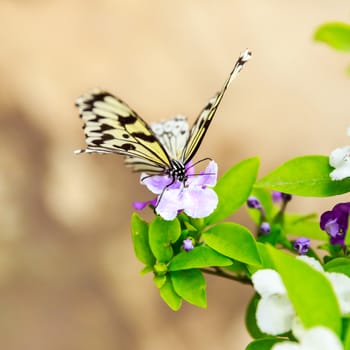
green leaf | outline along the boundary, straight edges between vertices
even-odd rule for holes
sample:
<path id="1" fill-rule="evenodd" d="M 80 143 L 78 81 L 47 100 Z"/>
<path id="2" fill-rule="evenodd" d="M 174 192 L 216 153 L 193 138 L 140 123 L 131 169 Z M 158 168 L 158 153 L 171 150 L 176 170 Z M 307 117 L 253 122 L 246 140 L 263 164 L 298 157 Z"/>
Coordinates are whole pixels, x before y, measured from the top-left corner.
<path id="1" fill-rule="evenodd" d="M 306 215 L 308 216 L 297 214 L 290 214 L 286 213 L 284 219 L 284 231 L 288 234 L 295 235 L 301 237 L 301 236 L 313 239 L 322 240 L 328 240 L 328 236 L 325 231 L 321 230 L 319 220 L 315 221 L 315 215 Z"/>
<path id="2" fill-rule="evenodd" d="M 274 263 L 276 269 L 279 273 L 287 290 L 289 298 L 293 305 L 298 316 L 306 328 L 310 328 L 318 325 L 322 325 L 331 329 L 339 336 L 341 328 L 341 315 L 337 299 L 329 281 L 323 273 L 316 270 L 307 264 L 270 246 L 266 246 Z"/>
<path id="3" fill-rule="evenodd" d="M 260 264 L 260 259 L 257 248 L 255 239 L 249 230 L 242 226 L 234 223 L 222 223 L 212 227 L 209 230 L 202 234 L 202 238 L 207 245 L 218 252 L 224 255 L 239 261 L 249 264 L 256 265 Z"/>
<path id="4" fill-rule="evenodd" d="M 208 225 L 217 222 L 226 218 L 238 209 L 246 200 L 251 192 L 252 187 L 256 180 L 259 164 L 259 158 L 251 158 L 244 160 L 234 166 L 221 177 L 214 189 L 220 199 L 217 207 L 214 212 L 205 219 L 205 223 Z"/>
<path id="5" fill-rule="evenodd" d="M 324 267 L 325 271 L 330 272 L 335 272 L 342 273 L 350 277 L 350 259 L 348 258 L 335 258 L 324 265 Z"/>
<path id="6" fill-rule="evenodd" d="M 329 22 L 331 23 L 326 23 L 320 26 L 316 31 L 314 35 L 314 39 L 325 43 L 335 49 L 345 51 L 350 51 L 350 25 L 345 23 L 337 22 Z"/>
<path id="7" fill-rule="evenodd" d="M 138 214 L 134 213 L 133 212 L 131 220 L 131 228 L 133 244 L 136 257 L 143 263 L 146 265 L 152 266 L 155 262 L 155 259 L 153 255 L 149 245 L 148 228 L 148 223 L 143 220 Z"/>
<path id="8" fill-rule="evenodd" d="M 256 292 L 252 298 L 247 308 L 245 320 L 246 327 L 249 333 L 254 339 L 266 337 L 266 334 L 262 333 L 260 329 L 258 328 L 256 318 L 256 313 L 257 305 L 260 299 L 260 297 Z"/>
<path id="9" fill-rule="evenodd" d="M 173 311 L 177 311 L 180 309 L 182 302 L 182 298 L 176 293 L 174 289 L 170 278 L 167 278 L 165 282 L 160 289 L 160 295 L 162 298 Z"/>
<path id="10" fill-rule="evenodd" d="M 175 292 L 185 300 L 190 303 L 194 305 L 199 307 L 206 308 L 207 304 L 206 299 L 206 283 L 202 273 L 196 269 L 189 269 L 191 270 L 174 271 L 170 272 L 171 279 Z"/>
<path id="11" fill-rule="evenodd" d="M 159 289 L 166 283 L 166 279 L 167 279 L 165 275 L 161 276 L 155 276 L 153 277 L 153 281 L 158 289 Z"/>
<path id="12" fill-rule="evenodd" d="M 328 157 L 316 155 L 314 156 L 304 156 L 291 159 L 274 170 L 269 174 L 256 183 L 256 187 L 263 188 L 267 188 L 291 194 L 303 196 L 312 196 L 321 197 L 332 196 L 349 192 L 350 190 L 350 178 L 340 181 L 332 181 L 329 176 L 329 174 L 332 170 L 328 163 Z"/>
<path id="13" fill-rule="evenodd" d="M 270 255 L 267 249 L 267 245 L 259 242 L 257 242 L 257 247 L 261 263 L 259 266 L 255 265 L 247 265 L 247 268 L 250 274 L 251 275 L 255 273 L 258 270 L 262 268 L 269 269 L 273 269 L 274 265 Z"/>
<path id="14" fill-rule="evenodd" d="M 231 260 L 231 262 L 232 264 L 223 268 L 224 270 L 229 271 L 237 275 L 242 275 L 246 276 L 248 274 L 247 265 L 241 262 L 235 260 Z"/>
<path id="15" fill-rule="evenodd" d="M 205 246 L 199 246 L 188 252 L 183 251 L 174 257 L 171 261 L 168 267 L 169 271 L 175 271 L 196 268 L 201 268 L 213 266 L 227 266 L 232 265 L 232 260 L 220 254 L 213 250 L 209 247 Z"/>
<path id="16" fill-rule="evenodd" d="M 144 275 L 148 273 L 153 271 L 153 267 L 151 266 L 146 266 L 140 271 L 140 275 Z"/>
<path id="17" fill-rule="evenodd" d="M 343 322 L 344 324 L 343 328 L 344 330 L 344 350 L 350 350 L 350 319 L 348 318 L 344 318 Z"/>
<path id="18" fill-rule="evenodd" d="M 274 344 L 284 341 L 286 341 L 286 339 L 276 338 L 271 337 L 267 337 L 265 338 L 259 339 L 252 342 L 247 346 L 245 350 L 270 350 Z"/>
<path id="19" fill-rule="evenodd" d="M 169 221 L 164 220 L 158 216 L 150 223 L 149 232 L 149 241 L 151 250 L 156 258 L 160 262 L 169 262 L 173 255 L 173 250 L 171 244 L 177 241 L 181 234 L 181 229 L 179 221 L 176 219 Z"/>

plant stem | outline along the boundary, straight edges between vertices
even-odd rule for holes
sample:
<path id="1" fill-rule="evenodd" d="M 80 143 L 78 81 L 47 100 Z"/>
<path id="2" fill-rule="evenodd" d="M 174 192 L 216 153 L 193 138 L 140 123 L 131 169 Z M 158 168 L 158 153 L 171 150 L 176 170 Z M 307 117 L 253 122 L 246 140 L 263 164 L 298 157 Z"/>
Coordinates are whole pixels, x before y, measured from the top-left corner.
<path id="1" fill-rule="evenodd" d="M 224 271 L 217 267 L 215 267 L 214 270 L 209 269 L 205 268 L 202 268 L 201 271 L 205 273 L 210 274 L 232 280 L 245 284 L 249 284 L 252 285 L 252 283 L 250 279 L 245 276 L 243 276 L 241 277 L 232 275 Z"/>

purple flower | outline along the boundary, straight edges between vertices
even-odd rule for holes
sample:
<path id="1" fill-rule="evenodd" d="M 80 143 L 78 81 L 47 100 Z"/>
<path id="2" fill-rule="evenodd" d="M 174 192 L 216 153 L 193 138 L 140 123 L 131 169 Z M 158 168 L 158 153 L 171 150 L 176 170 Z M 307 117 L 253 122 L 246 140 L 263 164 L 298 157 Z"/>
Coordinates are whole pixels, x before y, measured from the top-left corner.
<path id="1" fill-rule="evenodd" d="M 291 201 L 292 197 L 292 195 L 287 193 L 283 193 L 282 191 L 282 199 L 284 202 L 288 202 Z"/>
<path id="2" fill-rule="evenodd" d="M 310 239 L 302 237 L 299 237 L 294 243 L 294 248 L 298 253 L 299 255 L 303 255 L 307 253 L 310 247 Z"/>
<path id="3" fill-rule="evenodd" d="M 190 251 L 190 250 L 194 249 L 193 242 L 191 239 L 192 238 L 186 238 L 183 242 L 182 247 L 186 252 Z"/>
<path id="4" fill-rule="evenodd" d="M 272 194 L 272 199 L 274 203 L 278 203 L 282 201 L 282 192 L 277 191 L 273 191 Z"/>
<path id="5" fill-rule="evenodd" d="M 292 199 L 292 195 L 290 195 L 290 194 L 277 191 L 273 191 L 272 194 L 272 199 L 274 203 L 278 203 L 282 201 L 287 202 L 288 202 Z"/>
<path id="6" fill-rule="evenodd" d="M 172 220 L 177 216 L 178 212 L 183 210 L 187 215 L 193 218 L 200 218 L 205 217 L 212 213 L 217 206 L 218 202 L 218 197 L 214 190 L 207 186 L 215 186 L 217 177 L 217 165 L 214 161 L 210 161 L 205 171 L 195 175 L 193 166 L 188 166 L 186 170 L 187 179 L 185 183 L 177 180 L 173 181 L 172 177 L 166 176 L 148 176 L 145 174 L 141 174 L 141 183 L 147 186 L 150 191 L 158 195 L 158 203 L 155 209 L 158 214 L 166 220 Z"/>
<path id="7" fill-rule="evenodd" d="M 270 233 L 271 231 L 271 227 L 269 223 L 267 222 L 262 222 L 260 226 L 259 232 L 262 234 L 266 235 Z"/>
<path id="8" fill-rule="evenodd" d="M 150 205 L 155 206 L 157 203 L 157 198 L 155 198 L 153 199 L 148 201 L 140 202 L 136 202 L 138 201 L 133 202 L 133 207 L 137 210 L 143 210 L 146 206 Z"/>
<path id="9" fill-rule="evenodd" d="M 348 222 L 350 210 L 350 202 L 346 203 L 340 203 L 334 206 L 332 210 L 324 212 L 321 216 L 320 221 L 320 226 L 322 230 L 326 231 L 330 238 L 330 243 L 333 245 L 339 244 L 344 246 L 345 242 L 345 238 L 348 227 Z"/>
<path id="10" fill-rule="evenodd" d="M 262 209 L 262 206 L 258 198 L 254 197 L 255 196 L 250 196 L 247 200 L 247 206 L 252 209 Z"/>

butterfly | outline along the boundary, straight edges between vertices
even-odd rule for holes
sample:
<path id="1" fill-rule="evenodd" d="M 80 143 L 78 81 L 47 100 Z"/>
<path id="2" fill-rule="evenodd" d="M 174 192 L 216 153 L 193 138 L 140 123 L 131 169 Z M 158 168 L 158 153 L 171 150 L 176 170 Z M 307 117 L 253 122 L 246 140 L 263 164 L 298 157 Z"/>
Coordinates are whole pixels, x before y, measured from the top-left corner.
<path id="1" fill-rule="evenodd" d="M 168 175 L 174 183 L 177 180 L 184 183 L 187 179 L 186 168 L 195 155 L 200 146 L 219 105 L 230 83 L 239 73 L 247 61 L 251 58 L 251 53 L 248 49 L 241 53 L 223 87 L 207 104 L 200 113 L 190 130 L 186 118 L 182 116 L 178 116 L 173 119 L 150 125 L 146 122 L 122 100 L 105 91 L 95 89 L 90 93 L 82 96 L 75 101 L 84 124 L 83 127 L 88 148 L 75 151 L 75 153 L 89 153 L 118 154 L 126 157 L 125 161 L 134 171 L 147 173 L 149 175 Z"/>

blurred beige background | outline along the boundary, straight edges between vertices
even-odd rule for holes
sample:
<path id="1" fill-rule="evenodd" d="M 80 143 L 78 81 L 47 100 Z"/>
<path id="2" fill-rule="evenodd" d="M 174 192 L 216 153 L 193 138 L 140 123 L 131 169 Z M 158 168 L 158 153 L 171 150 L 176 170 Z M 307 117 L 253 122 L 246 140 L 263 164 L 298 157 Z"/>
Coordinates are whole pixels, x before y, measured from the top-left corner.
<path id="1" fill-rule="evenodd" d="M 248 46 L 253 52 L 253 58 L 226 94 L 197 157 L 210 156 L 218 162 L 221 174 L 235 163 L 245 158 L 258 155 L 262 162 L 260 177 L 286 159 L 303 154 L 328 154 L 332 149 L 350 143 L 345 133 L 349 123 L 349 79 L 344 72 L 350 58 L 312 41 L 312 34 L 319 24 L 332 20 L 348 21 L 350 12 L 349 1 L 252 1 L 135 1 L 1 0 L 0 5 L 0 73 L 1 163 L 0 182 L 1 200 L 0 225 L 0 347 L 7 350 L 34 349 L 67 350 L 156 349 L 243 349 L 249 338 L 244 327 L 244 311 L 252 289 L 230 281 L 208 278 L 208 310 L 201 310 L 186 304 L 178 313 L 171 312 L 160 298 L 150 276 L 139 277 L 141 266 L 134 256 L 130 238 L 129 223 L 133 200 L 150 199 L 150 194 L 138 184 L 138 176 L 129 172 L 117 156 L 74 156 L 73 150 L 85 146 L 81 124 L 73 104 L 76 97 L 96 86 L 108 89 L 126 101 L 145 119 L 154 121 L 184 113 L 192 122 L 206 102 L 222 85 L 240 52 Z M 295 199 L 292 207 L 301 211 L 319 211 L 336 202 L 337 198 L 327 199 Z M 242 210 L 235 220 L 245 224 L 249 221 Z"/>

